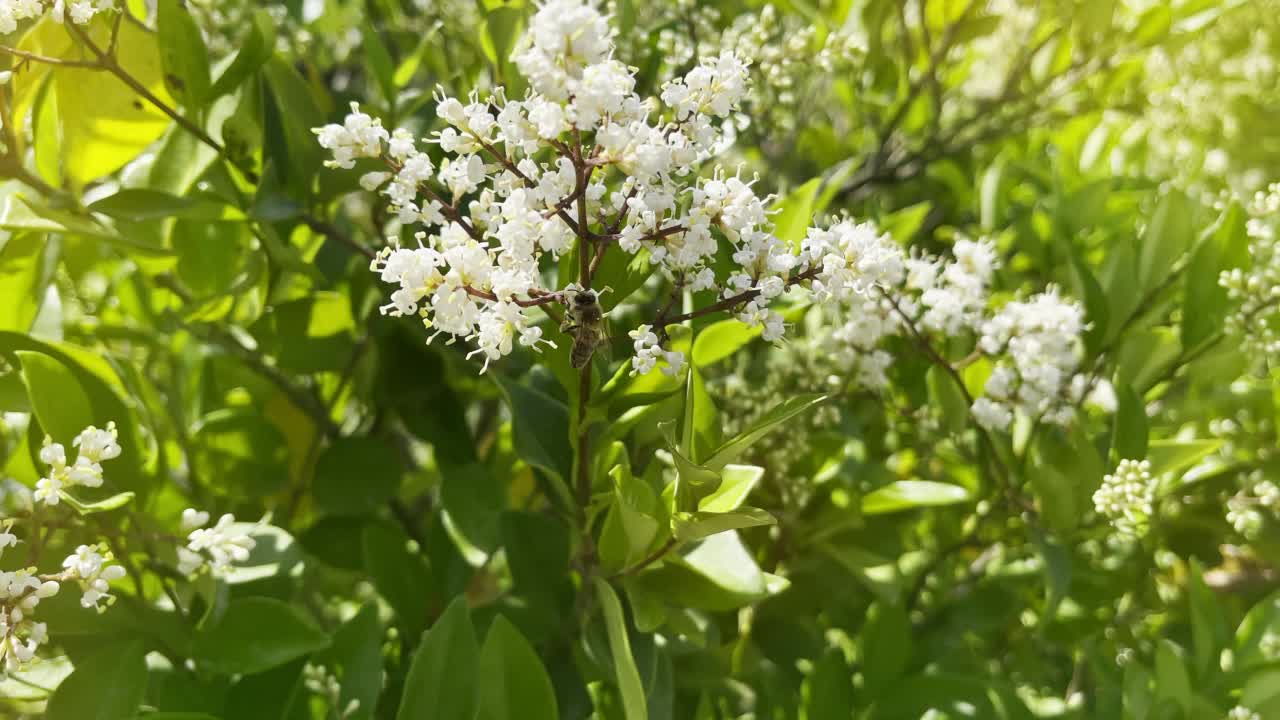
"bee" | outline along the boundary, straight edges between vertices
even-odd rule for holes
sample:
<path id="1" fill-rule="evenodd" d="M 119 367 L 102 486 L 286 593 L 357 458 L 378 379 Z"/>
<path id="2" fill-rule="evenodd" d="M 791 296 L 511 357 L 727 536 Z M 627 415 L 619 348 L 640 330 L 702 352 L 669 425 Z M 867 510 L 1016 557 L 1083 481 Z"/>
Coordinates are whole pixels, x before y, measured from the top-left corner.
<path id="1" fill-rule="evenodd" d="M 597 292 L 587 289 L 570 288 L 567 294 L 568 300 L 564 319 L 560 327 L 561 332 L 571 336 L 574 341 L 570 352 L 571 366 L 578 370 L 587 365 L 596 349 L 607 341 L 608 335 L 604 314 Z"/>

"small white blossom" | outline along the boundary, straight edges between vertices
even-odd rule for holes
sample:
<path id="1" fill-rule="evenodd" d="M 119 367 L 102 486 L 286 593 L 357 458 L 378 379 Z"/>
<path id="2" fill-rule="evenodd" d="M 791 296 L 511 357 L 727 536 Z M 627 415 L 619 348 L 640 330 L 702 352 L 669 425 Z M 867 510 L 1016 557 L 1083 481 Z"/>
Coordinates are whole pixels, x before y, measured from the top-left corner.
<path id="1" fill-rule="evenodd" d="M 1121 535 L 1135 537 L 1143 535 L 1153 515 L 1155 488 L 1150 472 L 1150 463 L 1146 460 L 1123 459 L 1113 473 L 1105 476 L 1102 484 L 1094 494 L 1093 499 L 1096 511 L 1108 519 Z"/>
<path id="2" fill-rule="evenodd" d="M 213 527 L 194 530 L 190 532 L 185 550 L 188 554 L 180 553 L 180 570 L 187 574 L 192 574 L 200 569 L 207 562 L 211 570 L 216 574 L 226 573 L 230 568 L 232 563 L 245 561 L 256 544 L 255 540 L 247 533 L 242 530 L 232 527 L 236 521 L 232 515 L 224 513 Z"/>

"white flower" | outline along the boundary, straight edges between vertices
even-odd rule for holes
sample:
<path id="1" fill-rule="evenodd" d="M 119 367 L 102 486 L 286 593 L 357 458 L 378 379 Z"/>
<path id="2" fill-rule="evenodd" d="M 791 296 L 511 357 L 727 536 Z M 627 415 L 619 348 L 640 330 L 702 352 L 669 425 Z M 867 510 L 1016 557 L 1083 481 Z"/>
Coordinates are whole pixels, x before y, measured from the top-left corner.
<path id="1" fill-rule="evenodd" d="M 989 430 L 1004 431 L 1009 427 L 1013 420 L 1013 414 L 1008 408 L 988 397 L 980 397 L 974 401 L 971 411 L 975 420 L 983 427 Z"/>
<path id="2" fill-rule="evenodd" d="M 1111 521 L 1114 527 L 1124 536 L 1136 537 L 1144 534 L 1153 513 L 1155 486 L 1152 480 L 1149 461 L 1126 459 L 1120 461 L 1114 473 L 1105 476 L 1102 484 L 1094 494 L 1093 499 L 1096 511 Z"/>
<path id="3" fill-rule="evenodd" d="M 202 527 L 208 523 L 210 516 L 208 512 L 204 511 L 199 511 L 193 508 L 187 508 L 183 510 L 181 517 L 181 526 L 184 531 L 190 531 Z"/>
<path id="4" fill-rule="evenodd" d="M 1263 720 L 1261 715 L 1242 705 L 1237 705 L 1230 710 L 1226 720 Z"/>
<path id="5" fill-rule="evenodd" d="M 255 540 L 246 533 L 232 527 L 236 520 L 231 514 L 223 514 L 212 528 L 196 529 L 189 534 L 185 550 L 195 555 L 206 554 L 213 572 L 222 573 L 230 569 L 231 563 L 245 561 L 256 544 Z M 202 561 L 194 563 L 180 557 L 181 568 L 189 575 L 202 565 Z"/>
<path id="6" fill-rule="evenodd" d="M 60 493 L 76 486 L 99 487 L 103 482 L 103 469 L 99 462 L 113 459 L 121 455 L 121 448 L 117 441 L 117 430 L 114 422 L 110 422 L 104 431 L 92 426 L 82 431 L 72 442 L 79 452 L 73 464 L 68 465 L 65 447 L 47 437 L 39 453 L 41 462 L 50 466 L 48 474 L 38 480 L 33 495 L 34 500 L 52 506 L 60 502 Z"/>
<path id="7" fill-rule="evenodd" d="M 74 554 L 69 556 L 62 563 L 67 580 L 77 580 L 82 588 L 81 605 L 86 608 L 99 608 L 102 601 L 110 601 L 113 596 L 109 594 L 109 583 L 125 577 L 125 570 L 121 565 L 109 565 L 110 558 L 101 554 L 98 550 L 85 545 L 80 545 Z"/>
<path id="8" fill-rule="evenodd" d="M 73 445 L 79 449 L 79 458 L 84 458 L 95 463 L 116 458 L 121 454 L 121 448 L 117 441 L 118 433 L 114 422 L 109 422 L 105 430 L 91 426 L 82 431 L 73 441 Z"/>
<path id="9" fill-rule="evenodd" d="M 390 136 L 382 126 L 381 121 L 359 111 L 358 104 L 353 102 L 351 106 L 351 113 L 347 115 L 342 125 L 332 124 L 312 130 L 318 136 L 321 146 L 333 152 L 333 159 L 325 163 L 330 166 L 348 169 L 355 167 L 355 159 L 376 157 L 381 154 L 384 142 L 390 141 Z"/>

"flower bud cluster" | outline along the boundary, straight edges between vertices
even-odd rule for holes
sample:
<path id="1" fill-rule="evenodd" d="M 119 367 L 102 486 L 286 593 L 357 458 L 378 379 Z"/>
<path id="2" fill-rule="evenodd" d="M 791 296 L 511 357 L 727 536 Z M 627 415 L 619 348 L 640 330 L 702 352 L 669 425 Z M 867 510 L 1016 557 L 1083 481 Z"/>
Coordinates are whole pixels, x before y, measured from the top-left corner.
<path id="1" fill-rule="evenodd" d="M 1155 486 L 1150 471 L 1150 463 L 1146 460 L 1123 459 L 1113 473 L 1105 476 L 1102 484 L 1093 495 L 1095 510 L 1109 521 L 1121 535 L 1128 537 L 1139 537 L 1145 533 L 1154 512 Z"/>
<path id="2" fill-rule="evenodd" d="M 235 518 L 230 514 L 223 514 L 214 525 L 206 528 L 210 518 L 207 512 L 187 508 L 182 515 L 183 529 L 189 532 L 187 545 L 179 548 L 179 572 L 189 576 L 197 574 L 207 569 L 215 575 L 226 574 L 231 568 L 232 563 L 246 561 L 257 542 L 241 527 L 237 526 Z"/>
<path id="3" fill-rule="evenodd" d="M 79 450 L 74 461 L 69 464 L 66 449 L 62 444 L 53 442 L 47 435 L 39 454 L 40 461 L 50 467 L 48 474 L 38 480 L 33 496 L 36 501 L 52 506 L 60 502 L 62 494 L 77 486 L 96 488 L 103 484 L 103 470 L 100 463 L 118 457 L 121 449 L 117 441 L 117 432 L 114 422 L 108 424 L 105 430 L 90 426 L 77 435 L 72 444 Z"/>
<path id="4" fill-rule="evenodd" d="M 1268 518 L 1274 519 L 1280 516 L 1280 487 L 1274 482 L 1264 478 L 1261 471 L 1255 471 L 1248 474 L 1245 479 L 1246 486 L 1228 500 L 1226 518 L 1236 531 L 1248 538 L 1255 537 L 1263 527 Z"/>
<path id="5" fill-rule="evenodd" d="M 1243 338 L 1249 347 L 1257 351 L 1260 356 L 1270 358 L 1280 354 L 1280 233 L 1276 232 L 1280 224 L 1280 183 L 1274 183 L 1264 192 L 1258 192 L 1250 208 L 1251 218 L 1248 222 L 1250 267 L 1222 272 L 1218 282 L 1227 290 L 1228 296 L 1236 305 L 1226 324 L 1228 331 Z"/>
<path id="6" fill-rule="evenodd" d="M 8 673 L 21 670 L 34 660 L 38 649 L 49 637 L 47 624 L 36 620 L 35 612 L 40 602 L 57 594 L 64 583 L 75 582 L 81 587 L 81 606 L 102 611 L 102 603 L 110 604 L 114 597 L 109 593 L 110 583 L 125 577 L 123 566 L 112 564 L 112 555 L 103 548 L 82 545 L 62 562 L 63 573 L 42 576 L 35 568 L 24 568 L 11 571 L 0 571 L 0 665 Z M 12 531 L 14 521 L 10 519 L 0 524 L 0 554 L 19 543 Z"/>

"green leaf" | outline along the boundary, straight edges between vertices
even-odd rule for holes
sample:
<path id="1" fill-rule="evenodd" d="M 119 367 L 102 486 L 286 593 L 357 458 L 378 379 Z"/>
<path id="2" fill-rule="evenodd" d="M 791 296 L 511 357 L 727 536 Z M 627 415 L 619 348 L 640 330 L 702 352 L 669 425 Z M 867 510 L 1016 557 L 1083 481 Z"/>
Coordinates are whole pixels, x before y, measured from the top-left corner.
<path id="1" fill-rule="evenodd" d="M 62 500 L 66 502 L 82 516 L 111 511 L 125 506 L 132 502 L 136 496 L 134 492 L 123 492 L 99 501 L 87 503 L 81 501 L 62 490 L 59 495 Z"/>
<path id="2" fill-rule="evenodd" d="M 378 616 L 377 604 L 370 603 L 361 608 L 359 612 L 335 631 L 329 648 L 317 654 L 316 661 L 341 678 L 341 689 L 338 706 L 345 707 L 354 700 L 359 703 L 355 712 L 343 720 L 367 720 L 374 717 L 374 713 L 383 684 L 383 654 L 384 630 Z"/>
<path id="3" fill-rule="evenodd" d="M 707 389 L 704 374 L 695 366 L 689 366 L 679 450 L 693 462 L 703 463 L 722 439 L 721 427 L 717 407 Z"/>
<path id="4" fill-rule="evenodd" d="M 1191 558 L 1187 587 L 1189 604 L 1196 675 L 1202 682 L 1207 681 L 1221 652 L 1226 645 L 1229 636 L 1225 618 L 1214 594 L 1204 582 L 1202 566 L 1197 559 Z"/>
<path id="5" fill-rule="evenodd" d="M 45 234 L 37 232 L 17 232 L 0 242 L 0 297 L 6 300 L 0 304 L 0 330 L 14 331 L 24 333 L 31 329 L 45 294 L 45 289 L 50 278 L 45 261 L 47 243 Z"/>
<path id="6" fill-rule="evenodd" d="M 122 399 L 127 393 L 118 375 L 103 354 L 63 342 L 42 341 L 26 335 L 0 331 L 0 351 L 19 363 L 17 353 L 25 351 L 48 356 L 69 370 L 92 409 L 92 424 L 101 427 L 114 420 L 117 424 L 119 443 L 125 452 L 107 466 L 108 478 L 113 488 L 136 491 L 144 500 L 159 479 L 156 474 L 142 471 L 145 443 L 140 440 L 138 427 L 129 408 Z M 44 395 L 46 403 L 62 397 L 67 402 L 77 403 L 75 391 L 58 386 L 55 395 Z M 68 444 L 85 425 L 70 430 L 72 435 L 56 438 Z M 51 409 L 49 413 L 57 414 L 61 411 Z M 72 418 L 66 417 L 69 426 Z"/>
<path id="7" fill-rule="evenodd" d="M 276 110 L 274 116 L 281 142 L 275 142 L 270 133 L 264 147 L 294 201 L 309 197 L 314 180 L 322 165 L 322 152 L 311 129 L 322 125 L 324 119 L 309 86 L 289 62 L 282 58 L 273 56 L 262 67 L 263 76 L 274 100 Z"/>
<path id="8" fill-rule="evenodd" d="M 483 49 L 491 63 L 497 67 L 504 66 L 518 37 L 524 14 L 518 7 L 500 6 L 489 11 L 484 22 Z"/>
<path id="9" fill-rule="evenodd" d="M 480 694 L 476 720 L 555 720 L 559 717 L 555 693 L 546 670 L 537 654 L 516 628 L 504 616 L 497 616 L 493 622 L 480 653 L 479 676 L 484 681 L 484 690 Z"/>
<path id="10" fill-rule="evenodd" d="M 506 378 L 498 377 L 498 383 L 506 396 L 511 409 L 516 453 L 527 463 L 544 471 L 555 474 L 563 481 L 570 477 L 572 458 L 572 452 L 568 435 L 569 421 L 568 409 L 563 403 L 533 388 Z"/>
<path id="11" fill-rule="evenodd" d="M 317 461 L 312 493 L 317 506 L 326 513 L 334 515 L 355 515 L 372 513 L 383 506 L 396 494 L 403 472 L 394 449 L 384 441 L 371 437 L 347 437 L 336 440 L 320 454 Z"/>
<path id="12" fill-rule="evenodd" d="M 210 85 L 209 59 L 201 32 L 190 13 L 185 10 L 179 0 L 159 0 L 156 8 L 157 37 L 165 74 L 165 83 L 188 109 L 199 109 L 209 97 Z"/>
<path id="13" fill-rule="evenodd" d="M 1205 440 L 1157 440 L 1150 442 L 1144 457 L 1151 462 L 1151 476 L 1156 477 L 1169 473 L 1178 475 L 1195 465 L 1205 458 L 1217 452 L 1225 442 L 1220 439 L 1207 439 Z"/>
<path id="14" fill-rule="evenodd" d="M 789 421 L 807 412 L 826 400 L 828 396 L 822 395 L 810 394 L 796 396 L 787 400 L 759 419 L 739 435 L 726 441 L 711 454 L 703 465 L 713 471 L 719 471 L 739 457 L 763 436 L 780 428 Z"/>
<path id="15" fill-rule="evenodd" d="M 1113 424 L 1112 445 L 1117 459 L 1142 459 L 1146 457 L 1148 449 L 1148 421 L 1143 400 L 1132 387 L 1126 384 L 1117 384 L 1115 388 L 1117 397 L 1117 410 Z"/>
<path id="16" fill-rule="evenodd" d="M 120 169 L 161 136 L 171 123 L 170 118 L 116 76 L 90 69 L 34 63 L 14 77 L 12 117 L 25 119 L 47 77 L 52 80 L 51 91 L 45 95 L 45 102 L 56 100 L 59 143 L 57 147 L 61 170 L 73 187 L 81 187 L 89 182 Z M 172 106 L 173 101 L 166 89 L 157 35 L 138 23 L 119 23 L 115 59 L 125 73 L 163 103 Z M 93 60 L 93 56 L 63 25 L 47 15 L 23 36 L 18 48 L 35 54 L 71 60 Z M 82 28 L 99 47 L 106 47 L 110 41 L 113 24 L 105 12 Z"/>
<path id="17" fill-rule="evenodd" d="M 1238 204 L 1232 203 L 1219 220 L 1213 231 L 1197 248 L 1187 269 L 1186 289 L 1182 311 L 1181 344 L 1183 348 L 1193 349 L 1222 329 L 1225 318 L 1230 308 L 1227 292 L 1218 282 L 1220 274 L 1224 271 L 1240 267 L 1248 263 L 1247 215 Z"/>
<path id="18" fill-rule="evenodd" d="M 1150 290 L 1164 282 L 1175 263 L 1191 247 L 1195 237 L 1194 214 L 1191 200 L 1179 192 L 1172 191 L 1161 198 L 1142 237 L 1138 265 L 1138 279 L 1141 289 Z"/>
<path id="19" fill-rule="evenodd" d="M 546 595 L 554 591 L 556 584 L 569 569 L 570 557 L 569 529 L 565 524 L 550 516 L 539 513 L 510 511 L 502 514 L 500 525 L 509 568 L 517 588 L 523 592 Z"/>
<path id="20" fill-rule="evenodd" d="M 404 693 L 396 718 L 400 720 L 472 720 L 475 714 L 478 680 L 479 651 L 465 597 L 459 595 L 424 636 L 413 658 L 405 683 Z M 486 694 L 490 691 L 489 678 L 486 678 Z"/>
<path id="21" fill-rule="evenodd" d="M 430 571 L 422 555 L 409 549 L 410 540 L 398 526 L 388 523 L 374 523 L 365 527 L 362 536 L 364 566 L 379 593 L 396 612 L 397 619 L 411 638 L 426 629 L 431 587 Z"/>
<path id="22" fill-rule="evenodd" d="M 648 720 L 649 716 L 645 693 L 631 648 L 625 617 L 620 601 L 609 583 L 598 577 L 594 577 L 593 582 L 604 615 L 616 680 L 621 695 L 626 720 Z"/>
<path id="23" fill-rule="evenodd" d="M 143 699 L 147 683 L 147 670 L 143 643 L 138 639 L 123 644 L 103 647 L 76 663 L 75 669 L 57 688 L 50 699 L 43 717 L 49 720 L 120 720 L 133 717 Z"/>
<path id="24" fill-rule="evenodd" d="M 961 389 L 951 375 L 937 366 L 931 366 L 926 375 L 926 379 L 931 397 L 942 413 L 943 424 L 947 431 L 954 434 L 963 432 L 969 422 L 969 406 Z"/>
<path id="25" fill-rule="evenodd" d="M 1190 678 L 1177 646 L 1167 639 L 1161 639 L 1157 648 L 1155 670 L 1155 700 L 1157 704 L 1167 699 L 1175 702 L 1186 715 L 1191 712 L 1193 692 Z"/>
<path id="26" fill-rule="evenodd" d="M 1280 591 L 1275 591 L 1259 600 L 1246 614 L 1236 630 L 1234 640 L 1234 655 L 1237 668 L 1249 668 L 1273 661 L 1271 655 L 1263 650 L 1264 639 L 1270 634 L 1280 634 Z"/>
<path id="27" fill-rule="evenodd" d="M 251 597 L 232 601 L 218 622 L 199 631 L 193 641 L 192 654 L 196 661 L 207 670 L 227 674 L 251 674 L 265 671 L 327 647 L 329 643 L 329 637 L 292 607 L 278 600 L 262 597 Z"/>
<path id="28" fill-rule="evenodd" d="M 162 191 L 139 188 L 126 188 L 90 204 L 87 209 L 116 218 L 134 221 L 143 221 L 173 217 L 206 221 L 243 219 L 244 215 L 217 200 L 180 197 Z"/>
<path id="29" fill-rule="evenodd" d="M 471 544 L 485 552 L 496 550 L 500 542 L 500 515 L 506 505 L 505 485 L 484 465 L 476 462 L 462 464 L 442 463 L 441 468 L 442 479 L 441 498 L 453 529 Z"/>
<path id="30" fill-rule="evenodd" d="M 779 211 L 773 218 L 775 228 L 774 233 L 781 240 L 797 248 L 804 238 L 812 221 L 815 210 L 815 203 L 821 182 L 821 178 L 815 178 L 794 189 L 790 193 L 775 204 L 774 209 Z"/>
<path id="31" fill-rule="evenodd" d="M 638 575 L 634 580 L 641 589 L 648 591 L 670 604 L 691 608 L 720 611 L 735 609 L 785 589 L 787 581 L 762 571 L 743 543 L 737 532 L 730 531 L 711 535 L 682 556 L 673 556 L 661 566 Z"/>
<path id="32" fill-rule="evenodd" d="M 716 322 L 699 330 L 693 345 L 692 358 L 693 363 L 702 368 L 712 365 L 732 355 L 762 334 L 763 326 L 751 327 L 734 318 Z"/>
<path id="33" fill-rule="evenodd" d="M 397 88 L 394 78 L 395 68 L 394 61 L 376 29 L 370 24 L 366 22 L 361 28 L 365 58 L 379 87 L 389 104 L 394 104 L 397 94 Z"/>
<path id="34" fill-rule="evenodd" d="M 632 475 L 628 464 L 619 464 L 611 469 L 609 474 L 614 484 L 614 499 L 610 506 L 601 532 L 599 549 L 602 565 L 609 570 L 617 572 L 638 562 L 647 554 L 658 538 L 664 524 L 659 519 L 662 515 L 659 499 L 653 489 L 648 484 Z"/>
<path id="35" fill-rule="evenodd" d="M 910 622 L 902 605 L 877 602 L 868 609 L 866 621 L 859 635 L 862 644 L 861 655 L 864 659 L 864 689 L 869 698 L 875 698 L 904 672 L 912 652 L 912 635 Z"/>
<path id="36" fill-rule="evenodd" d="M 822 720 L 826 718 L 849 718 L 854 716 L 855 701 L 852 680 L 853 673 L 846 663 L 841 652 L 830 648 L 814 666 L 813 670 L 806 679 L 803 688 L 803 704 L 805 720 Z"/>
<path id="37" fill-rule="evenodd" d="M 764 474 L 764 468 L 748 465 L 728 465 L 721 471 L 721 481 L 716 490 L 699 501 L 698 510 L 710 513 L 721 513 L 735 510 L 741 506 L 750 492 L 758 483 Z"/>
<path id="38" fill-rule="evenodd" d="M 276 37 L 274 24 L 269 13 L 264 8 L 253 11 L 244 39 L 233 60 L 217 78 L 209 92 L 209 99 L 213 100 L 233 91 L 258 70 L 271 56 L 275 46 Z"/>
<path id="39" fill-rule="evenodd" d="M 926 507 L 944 506 L 965 502 L 970 499 L 969 491 L 961 486 L 931 481 L 909 480 L 900 480 L 875 490 L 863 497 L 861 507 L 862 513 L 868 515 L 885 514 Z"/>
<path id="40" fill-rule="evenodd" d="M 251 497 L 266 495 L 285 487 L 288 479 L 289 452 L 284 435 L 277 426 L 269 421 L 259 412 L 250 408 L 224 408 L 201 418 L 194 429 L 192 459 L 196 468 L 202 475 L 221 478 L 220 491 Z"/>
<path id="41" fill-rule="evenodd" d="M 690 542 L 731 530 L 776 524 L 776 520 L 769 512 L 756 508 L 743 508 L 727 512 L 710 512 L 676 513 L 672 519 L 672 526 L 675 537 L 682 542 Z"/>
<path id="42" fill-rule="evenodd" d="M 55 441 L 70 447 L 71 440 L 88 426 L 96 423 L 90 401 L 74 374 L 62 363 L 47 354 L 31 351 L 17 351 L 16 355 L 21 363 L 23 380 L 33 409 L 42 429 Z M 97 424 L 105 427 L 105 421 Z"/>

